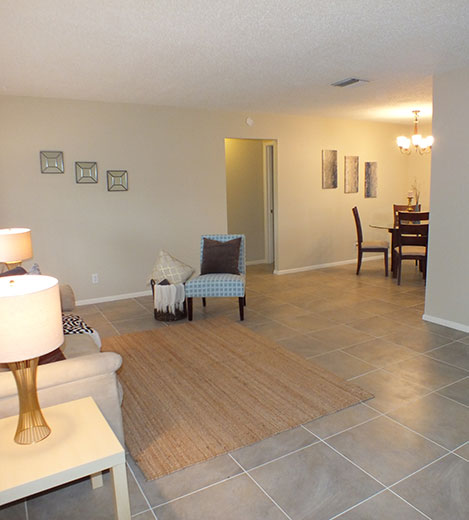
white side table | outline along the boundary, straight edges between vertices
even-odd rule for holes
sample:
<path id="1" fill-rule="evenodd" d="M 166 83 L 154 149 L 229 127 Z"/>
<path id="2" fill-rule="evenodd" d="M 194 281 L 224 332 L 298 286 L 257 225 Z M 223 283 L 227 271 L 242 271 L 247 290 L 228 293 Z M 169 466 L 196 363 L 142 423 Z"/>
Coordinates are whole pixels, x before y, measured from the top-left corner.
<path id="1" fill-rule="evenodd" d="M 26 445 L 18 445 L 13 441 L 17 423 L 17 416 L 0 419 L 0 505 L 5 504 L 86 476 L 92 476 L 93 487 L 100 486 L 100 476 L 94 475 L 106 469 L 111 470 L 113 480 L 116 515 L 117 520 L 131 520 L 124 449 L 111 429 L 92 398 L 88 397 L 43 409 L 43 414 L 52 430 L 50 436 L 36 444 Z"/>

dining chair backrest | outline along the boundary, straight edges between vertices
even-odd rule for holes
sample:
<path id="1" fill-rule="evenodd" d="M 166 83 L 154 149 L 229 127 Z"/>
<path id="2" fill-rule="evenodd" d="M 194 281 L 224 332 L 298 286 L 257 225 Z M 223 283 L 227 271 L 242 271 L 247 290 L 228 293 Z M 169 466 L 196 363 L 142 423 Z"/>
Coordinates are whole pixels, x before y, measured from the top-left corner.
<path id="1" fill-rule="evenodd" d="M 361 224 L 359 215 L 358 210 L 356 206 L 352 208 L 352 211 L 354 216 L 356 228 L 358 245 L 360 246 L 363 241 L 363 236 Z"/>
<path id="2" fill-rule="evenodd" d="M 398 212 L 398 246 L 401 252 L 402 246 L 422 246 L 427 247 L 428 240 L 429 218 L 429 212 L 411 212 L 412 220 L 409 220 L 410 216 L 410 212 Z"/>
<path id="3" fill-rule="evenodd" d="M 421 208 L 420 204 L 410 205 L 403 205 L 393 204 L 393 211 L 394 219 L 393 217 L 394 227 L 398 227 L 398 213 L 401 211 L 409 211 L 409 207 L 412 211 L 419 212 Z"/>

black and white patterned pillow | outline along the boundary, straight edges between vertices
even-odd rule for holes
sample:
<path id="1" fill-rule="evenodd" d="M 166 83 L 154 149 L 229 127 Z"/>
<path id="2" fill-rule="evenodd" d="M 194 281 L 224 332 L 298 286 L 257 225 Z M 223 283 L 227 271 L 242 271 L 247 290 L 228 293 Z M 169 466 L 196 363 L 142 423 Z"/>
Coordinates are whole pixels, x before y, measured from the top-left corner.
<path id="1" fill-rule="evenodd" d="M 62 318 L 64 334 L 82 334 L 86 333 L 93 334 L 95 331 L 84 322 L 78 315 L 68 314 L 62 314 Z"/>

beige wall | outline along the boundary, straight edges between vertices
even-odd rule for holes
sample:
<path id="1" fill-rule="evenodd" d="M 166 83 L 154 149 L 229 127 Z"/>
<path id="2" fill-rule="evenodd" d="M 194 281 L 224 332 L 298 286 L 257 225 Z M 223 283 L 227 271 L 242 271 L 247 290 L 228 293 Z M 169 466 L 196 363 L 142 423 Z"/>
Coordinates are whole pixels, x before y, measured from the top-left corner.
<path id="1" fill-rule="evenodd" d="M 395 136 L 409 132 L 409 126 L 295 116 L 190 110 L 137 105 L 7 97 L 0 98 L 0 173 L 2 181 L 0 196 L 0 227 L 23 226 L 33 229 L 34 259 L 44 271 L 72 284 L 79 300 L 117 296 L 147 290 L 146 281 L 159 249 L 163 247 L 182 260 L 198 267 L 200 234 L 227 232 L 226 184 L 224 138 L 278 139 L 277 269 L 281 271 L 355 259 L 355 231 L 351 211 L 352 206 L 358 205 L 368 238 L 387 238 L 386 233 L 369 229 L 367 223 L 391 221 L 391 204 L 402 199 L 408 190 L 408 157 L 401 155 L 395 144 Z M 339 188 L 334 190 L 321 190 L 321 149 L 337 149 L 339 153 Z M 343 194 L 343 158 L 345 154 L 360 155 L 360 193 Z M 63 176 L 41 174 L 39 168 L 39 150 L 64 150 L 66 172 Z M 81 160 L 98 161 L 99 183 L 95 185 L 78 185 L 74 178 L 74 162 Z M 378 161 L 378 199 L 363 199 L 364 161 Z M 129 169 L 129 192 L 111 193 L 106 191 L 105 175 L 106 169 Z M 100 284 L 91 284 L 91 273 L 99 273 Z M 244 124 L 247 115 L 255 119 L 252 128 Z"/>
<path id="2" fill-rule="evenodd" d="M 227 211 L 228 233 L 243 233 L 246 237 L 246 258 L 248 262 L 265 260 L 265 228 L 263 153 L 263 144 L 262 140 L 240 139 L 225 139 Z"/>
<path id="3" fill-rule="evenodd" d="M 465 144 L 469 138 L 469 106 L 467 102 L 467 94 L 469 87 L 469 69 L 451 72 L 435 77 L 433 89 L 434 95 L 433 129 L 435 141 L 432 157 L 431 203 L 431 218 L 429 248 L 429 258 L 425 313 L 425 319 L 457 328 L 469 332 L 469 281 L 468 270 L 469 246 L 469 213 L 468 209 L 469 191 L 469 158 Z"/>

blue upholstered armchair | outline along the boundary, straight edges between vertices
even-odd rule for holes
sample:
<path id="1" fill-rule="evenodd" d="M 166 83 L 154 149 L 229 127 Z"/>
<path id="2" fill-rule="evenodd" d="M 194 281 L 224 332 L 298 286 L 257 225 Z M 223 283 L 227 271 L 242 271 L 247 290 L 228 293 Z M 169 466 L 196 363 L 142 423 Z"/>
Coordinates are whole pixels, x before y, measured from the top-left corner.
<path id="1" fill-rule="evenodd" d="M 238 265 L 239 274 L 235 274 L 219 272 L 206 274 L 202 274 L 186 282 L 185 288 L 188 316 L 189 321 L 192 321 L 192 316 L 193 298 L 198 297 L 202 298 L 203 306 L 206 307 L 206 297 L 238 297 L 239 305 L 240 320 L 244 321 L 244 306 L 246 305 L 245 290 L 245 275 L 246 271 L 245 248 L 245 239 L 244 235 L 239 235 L 217 234 L 215 235 L 203 235 L 201 238 L 201 267 L 203 263 L 204 247 L 204 238 L 221 242 L 227 242 L 239 238 L 241 239 L 240 243 Z"/>

